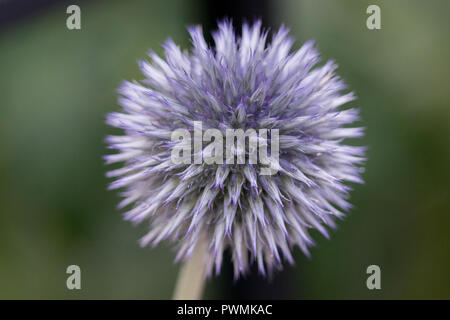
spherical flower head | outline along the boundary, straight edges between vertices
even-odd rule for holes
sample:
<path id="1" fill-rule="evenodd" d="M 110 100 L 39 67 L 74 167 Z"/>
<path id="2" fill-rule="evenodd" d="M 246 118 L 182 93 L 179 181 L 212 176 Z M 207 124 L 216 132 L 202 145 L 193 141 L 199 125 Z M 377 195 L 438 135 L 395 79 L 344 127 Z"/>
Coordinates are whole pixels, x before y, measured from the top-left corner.
<path id="1" fill-rule="evenodd" d="M 348 126 L 359 119 L 357 108 L 341 107 L 355 98 L 353 94 L 343 92 L 347 87 L 335 73 L 336 65 L 330 61 L 319 66 L 319 55 L 311 41 L 306 42 L 298 51 L 292 52 L 293 39 L 288 36 L 288 30 L 282 26 L 268 42 L 268 32 L 262 29 L 260 22 L 243 26 L 241 36 L 235 35 L 231 22 L 222 22 L 213 36 L 215 47 L 208 46 L 200 27 L 189 28 L 193 49 L 184 52 L 170 39 L 164 43 L 165 59 L 150 51 L 151 62 L 142 61 L 139 66 L 146 78 L 140 82 L 124 82 L 119 90 L 122 112 L 109 113 L 106 123 L 123 130 L 123 135 L 106 137 L 108 145 L 119 153 L 104 156 L 107 163 L 123 162 L 123 166 L 107 173 L 116 180 L 109 185 L 111 189 L 122 188 L 120 208 L 131 205 L 124 218 L 136 223 L 149 219 L 151 231 L 140 240 L 143 247 L 170 238 L 177 246 L 177 260 L 189 258 L 199 241 L 208 242 L 206 263 L 208 274 L 220 272 L 224 250 L 231 250 L 236 277 L 246 272 L 250 263 L 255 262 L 263 275 L 281 267 L 283 259 L 293 264 L 291 251 L 296 244 L 308 256 L 308 247 L 314 244 L 308 231 L 315 228 L 328 238 L 327 227 L 334 227 L 336 218 L 341 218 L 352 206 L 347 200 L 350 189 L 346 182 L 362 183 L 361 175 L 365 148 L 343 144 L 345 139 L 360 137 L 364 129 Z M 202 135 L 203 145 L 181 161 L 174 161 L 173 152 L 191 150 L 191 139 L 173 139 L 173 133 L 181 129 L 195 137 L 200 122 L 203 131 L 209 129 L 225 137 L 227 130 L 268 130 L 269 134 L 256 136 L 257 146 L 272 146 L 267 162 L 247 161 L 252 151 L 244 144 L 236 144 L 231 156 L 244 155 L 246 162 L 233 161 L 213 162 L 206 160 L 213 155 L 226 158 L 227 152 L 211 151 L 212 139 Z"/>

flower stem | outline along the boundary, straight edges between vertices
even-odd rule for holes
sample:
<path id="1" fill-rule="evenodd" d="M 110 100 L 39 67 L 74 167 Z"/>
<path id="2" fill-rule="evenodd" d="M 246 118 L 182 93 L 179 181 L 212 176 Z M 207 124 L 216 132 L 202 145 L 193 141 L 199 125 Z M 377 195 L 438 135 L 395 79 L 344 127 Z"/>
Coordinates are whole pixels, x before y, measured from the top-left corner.
<path id="1" fill-rule="evenodd" d="M 206 267 L 205 258 L 207 251 L 207 244 L 203 236 L 198 241 L 191 256 L 181 267 L 175 287 L 173 299 L 176 300 L 197 300 L 201 299 L 206 277 Z"/>

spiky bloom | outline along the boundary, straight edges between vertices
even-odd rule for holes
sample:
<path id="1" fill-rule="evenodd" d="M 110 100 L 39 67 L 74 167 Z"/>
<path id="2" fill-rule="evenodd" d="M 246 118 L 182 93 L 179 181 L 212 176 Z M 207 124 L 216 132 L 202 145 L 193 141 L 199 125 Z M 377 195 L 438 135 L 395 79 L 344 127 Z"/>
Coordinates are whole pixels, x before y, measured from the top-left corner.
<path id="1" fill-rule="evenodd" d="M 124 130 L 124 135 L 107 137 L 108 146 L 120 152 L 105 157 L 107 163 L 124 162 L 124 167 L 108 172 L 108 176 L 116 178 L 109 188 L 124 188 L 120 208 L 134 204 L 125 214 L 126 219 L 138 223 L 149 218 L 151 231 L 140 240 L 142 245 L 157 244 L 164 239 L 173 239 L 178 249 L 177 259 L 187 259 L 202 236 L 210 244 L 206 262 L 209 275 L 215 269 L 219 273 L 224 250 L 230 249 L 237 276 L 247 270 L 250 262 L 256 261 L 260 272 L 265 274 L 280 266 L 283 258 L 292 263 L 291 249 L 297 244 L 306 255 L 313 241 L 307 231 L 314 228 L 328 237 L 326 226 L 335 227 L 334 220 L 341 217 L 352 206 L 346 201 L 350 188 L 345 182 L 363 183 L 360 177 L 365 148 L 343 144 L 343 139 L 361 137 L 363 128 L 346 126 L 358 119 L 358 109 L 340 107 L 354 99 L 353 93 L 342 93 L 346 86 L 335 74 L 336 65 L 331 61 L 318 66 L 319 56 L 311 41 L 307 42 L 297 51 L 291 52 L 293 40 L 284 26 L 267 42 L 268 32 L 261 29 L 261 22 L 243 26 L 241 37 L 236 36 L 230 23 L 224 21 L 213 35 L 215 47 L 208 46 L 199 27 L 189 28 L 193 48 L 189 52 L 183 51 L 170 39 L 164 44 L 165 60 L 150 51 L 151 62 L 139 62 L 146 79 L 141 82 L 124 82 L 119 90 L 122 113 L 110 113 L 107 118 L 107 124 Z M 227 128 L 279 129 L 279 169 L 275 175 L 260 175 L 261 166 L 257 164 L 175 164 L 171 159 L 171 151 L 177 143 L 171 142 L 171 133 L 177 128 L 185 128 L 192 132 L 194 121 L 202 121 L 204 129 L 215 128 L 223 131 Z"/>

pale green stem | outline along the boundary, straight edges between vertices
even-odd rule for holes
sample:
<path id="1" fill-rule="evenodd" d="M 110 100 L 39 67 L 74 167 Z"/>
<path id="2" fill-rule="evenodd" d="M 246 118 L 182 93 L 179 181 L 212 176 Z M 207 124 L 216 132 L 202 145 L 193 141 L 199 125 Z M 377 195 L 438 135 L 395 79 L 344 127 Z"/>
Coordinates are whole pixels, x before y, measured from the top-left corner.
<path id="1" fill-rule="evenodd" d="M 205 260 L 207 252 L 207 244 L 203 236 L 201 237 L 197 243 L 191 256 L 181 267 L 175 287 L 173 299 L 176 300 L 197 300 L 201 299 L 206 277 L 206 262 Z"/>

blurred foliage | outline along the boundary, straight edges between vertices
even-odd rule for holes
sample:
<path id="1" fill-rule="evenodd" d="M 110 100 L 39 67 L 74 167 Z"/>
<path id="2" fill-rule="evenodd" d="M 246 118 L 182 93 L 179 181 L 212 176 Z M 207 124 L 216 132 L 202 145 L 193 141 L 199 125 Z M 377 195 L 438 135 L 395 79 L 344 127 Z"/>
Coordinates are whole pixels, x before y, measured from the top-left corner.
<path id="1" fill-rule="evenodd" d="M 185 25 L 202 22 L 202 9 L 194 1 L 108 1 L 82 2 L 82 30 L 68 31 L 65 25 L 65 6 L 60 5 L 0 31 L 0 286 L 0 298 L 170 298 L 178 267 L 173 264 L 173 253 L 166 244 L 153 249 L 141 249 L 136 242 L 146 229 L 146 224 L 135 228 L 123 221 L 115 206 L 118 202 L 116 192 L 106 192 L 105 168 L 101 156 L 108 152 L 103 141 L 105 134 L 113 132 L 104 123 L 105 113 L 118 109 L 115 90 L 123 79 L 141 79 L 136 61 L 144 58 L 149 47 L 161 54 L 160 44 L 169 36 L 183 47 L 189 46 Z M 291 28 L 297 47 L 307 39 L 314 38 L 324 59 L 333 58 L 339 63 L 338 72 L 358 95 L 364 124 L 367 128 L 364 144 L 369 146 L 365 186 L 355 186 L 351 201 L 356 207 L 327 241 L 315 233 L 318 244 L 312 251 L 312 259 L 306 259 L 296 250 L 297 266 L 286 270 L 295 277 L 289 281 L 294 289 L 291 298 L 450 298 L 450 258 L 448 246 L 450 242 L 450 111 L 449 70 L 450 44 L 448 40 L 450 2 L 409 0 L 383 1 L 291 1 L 277 2 L 276 20 Z M 366 267 L 371 264 L 380 265 L 382 272 L 382 290 L 374 292 L 366 289 Z M 381 6 L 382 30 L 371 31 L 366 28 L 366 7 L 374 2 Z M 82 291 L 66 290 L 66 266 L 78 264 L 82 271 Z M 228 293 L 220 291 L 221 283 L 232 279 L 223 275 L 208 282 L 207 297 L 226 298 Z"/>
<path id="2" fill-rule="evenodd" d="M 450 42 L 448 38 L 450 5 L 449 1 L 353 1 L 289 1 L 280 18 L 292 29 L 300 43 L 307 39 L 314 38 L 325 59 L 333 58 L 339 65 L 338 72 L 358 95 L 357 105 L 361 107 L 363 122 L 367 128 L 364 143 L 369 146 L 364 186 L 356 186 L 351 200 L 355 208 L 328 241 L 319 237 L 318 248 L 312 251 L 311 262 L 300 258 L 298 276 L 304 281 L 303 298 L 450 298 L 450 252 L 448 248 L 450 241 L 450 112 L 449 70 Z M 380 265 L 382 273 L 382 291 L 367 291 L 365 268 L 371 264 Z M 371 4 L 378 4 L 381 9 L 381 30 L 367 30 L 365 9 Z"/>

